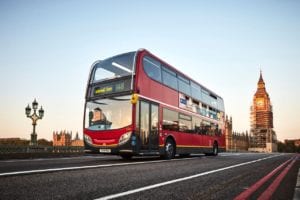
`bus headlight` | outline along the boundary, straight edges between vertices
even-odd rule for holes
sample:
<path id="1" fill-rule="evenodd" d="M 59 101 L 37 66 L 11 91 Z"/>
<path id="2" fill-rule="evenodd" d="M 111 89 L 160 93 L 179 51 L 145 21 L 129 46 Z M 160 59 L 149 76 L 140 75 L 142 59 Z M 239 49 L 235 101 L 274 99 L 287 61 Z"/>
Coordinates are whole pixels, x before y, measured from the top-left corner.
<path id="1" fill-rule="evenodd" d="M 128 132 L 124 134 L 120 137 L 119 141 L 119 145 L 122 145 L 127 142 L 130 138 L 132 133 L 130 132 Z"/>
<path id="2" fill-rule="evenodd" d="M 85 134 L 84 135 L 84 139 L 88 144 L 92 144 L 92 139 L 90 138 L 91 137 Z"/>

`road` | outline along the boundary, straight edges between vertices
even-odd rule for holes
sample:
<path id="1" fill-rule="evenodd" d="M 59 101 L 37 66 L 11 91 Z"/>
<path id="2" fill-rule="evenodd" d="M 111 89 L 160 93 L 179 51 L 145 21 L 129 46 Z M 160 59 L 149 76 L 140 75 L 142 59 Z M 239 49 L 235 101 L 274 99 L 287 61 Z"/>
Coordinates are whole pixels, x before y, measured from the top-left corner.
<path id="1" fill-rule="evenodd" d="M 185 158 L 178 158 L 171 160 L 164 160 L 154 157 L 134 158 L 130 161 L 123 160 L 116 156 L 107 155 L 75 157 L 71 158 L 59 158 L 24 160 L 0 160 L 0 199 L 97 199 L 235 199 L 242 199 L 248 194 L 249 199 L 266 198 L 264 191 L 271 193 L 273 199 L 293 199 L 293 194 L 300 165 L 300 156 L 295 154 L 227 153 L 223 153 L 216 157 L 200 155 L 195 155 Z M 274 191 L 271 190 L 277 182 L 279 186 Z"/>

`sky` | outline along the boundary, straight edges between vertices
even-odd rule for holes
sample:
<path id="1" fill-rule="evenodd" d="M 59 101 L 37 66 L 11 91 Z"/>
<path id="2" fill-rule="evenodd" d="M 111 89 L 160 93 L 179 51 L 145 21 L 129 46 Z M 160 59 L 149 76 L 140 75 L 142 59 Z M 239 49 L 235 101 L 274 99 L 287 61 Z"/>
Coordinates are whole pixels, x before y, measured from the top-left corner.
<path id="1" fill-rule="evenodd" d="M 68 0 L 0 0 L 0 138 L 15 137 L 29 139 L 32 131 L 31 119 L 25 117 L 25 107 L 32 102 L 35 98 L 45 111 L 44 119 L 38 121 L 37 130 L 38 138 L 45 138 L 52 141 L 52 132 L 64 130 L 82 134 L 83 126 L 84 96 L 90 67 L 94 61 L 141 48 L 147 49 L 154 54 L 221 96 L 225 102 L 226 114 L 233 117 L 233 130 L 242 132 L 250 129 L 250 108 L 261 70 L 273 106 L 274 128 L 279 140 L 300 138 L 300 122 L 299 118 L 300 104 L 300 1 L 294 0 L 265 0 L 205 1 L 153 0 L 149 1 L 127 0 L 90 0 L 86 1 Z"/>

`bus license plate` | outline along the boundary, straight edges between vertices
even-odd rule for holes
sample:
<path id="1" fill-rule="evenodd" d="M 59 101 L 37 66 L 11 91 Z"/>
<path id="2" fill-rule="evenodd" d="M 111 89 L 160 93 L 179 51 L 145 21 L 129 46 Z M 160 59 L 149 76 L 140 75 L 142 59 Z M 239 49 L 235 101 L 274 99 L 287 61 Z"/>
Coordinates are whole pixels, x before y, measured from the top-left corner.
<path id="1" fill-rule="evenodd" d="M 111 153 L 111 149 L 99 149 L 99 152 L 102 153 Z"/>

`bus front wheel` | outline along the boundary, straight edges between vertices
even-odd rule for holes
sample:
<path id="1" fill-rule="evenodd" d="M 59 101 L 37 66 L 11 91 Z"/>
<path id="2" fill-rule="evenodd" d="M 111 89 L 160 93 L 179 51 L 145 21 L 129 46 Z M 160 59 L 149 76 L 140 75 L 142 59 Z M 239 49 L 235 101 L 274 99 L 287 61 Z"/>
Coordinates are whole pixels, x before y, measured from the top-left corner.
<path id="1" fill-rule="evenodd" d="M 165 142 L 165 147 L 164 147 L 165 149 L 164 158 L 168 160 L 173 159 L 175 156 L 175 148 L 176 148 L 174 143 L 172 139 L 167 139 L 166 144 Z"/>

